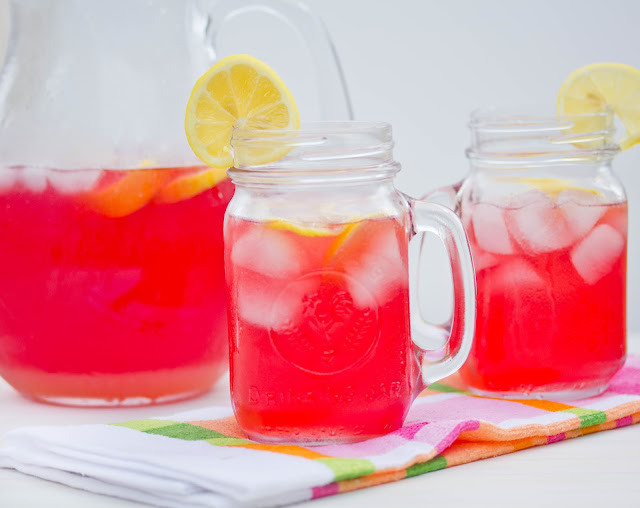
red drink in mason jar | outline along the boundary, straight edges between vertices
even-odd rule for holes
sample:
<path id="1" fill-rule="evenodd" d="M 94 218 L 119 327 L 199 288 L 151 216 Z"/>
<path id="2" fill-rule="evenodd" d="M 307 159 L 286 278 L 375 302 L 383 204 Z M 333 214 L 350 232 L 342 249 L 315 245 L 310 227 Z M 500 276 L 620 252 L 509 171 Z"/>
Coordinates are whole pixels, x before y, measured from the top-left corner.
<path id="1" fill-rule="evenodd" d="M 273 442 L 355 440 L 386 433 L 401 426 L 418 385 L 419 371 L 411 340 L 408 315 L 407 256 L 408 235 L 404 224 L 394 217 L 347 224 L 324 224 L 322 229 L 307 229 L 283 221 L 255 222 L 231 216 L 226 225 L 227 282 L 229 286 L 231 354 L 231 381 L 236 419 L 249 436 Z"/>
<path id="2" fill-rule="evenodd" d="M 1 169 L 0 189 L 0 374 L 21 393 L 48 402 L 79 405 L 136 405 L 174 400 L 205 392 L 226 368 L 228 351 L 223 262 L 222 224 L 224 212 L 234 190 L 230 181 L 206 168 L 168 168 L 128 170 L 58 170 L 21 167 Z"/>
<path id="3" fill-rule="evenodd" d="M 235 129 L 231 137 L 235 164 L 228 172 L 236 189 L 225 216 L 225 265 L 229 307 L 231 401 L 238 424 L 251 439 L 271 443 L 301 443 L 305 445 L 356 441 L 389 433 L 401 427 L 415 397 L 426 386 L 456 371 L 466 359 L 472 341 L 475 316 L 475 287 L 471 254 L 460 218 L 443 206 L 414 199 L 396 190 L 392 179 L 401 167 L 392 158 L 391 126 L 384 123 L 320 122 L 289 129 Z M 433 232 L 445 245 L 453 276 L 455 326 L 450 329 L 425 324 L 416 313 L 410 313 L 409 292 L 408 245 L 415 232 Z"/>
<path id="4" fill-rule="evenodd" d="M 477 273 L 477 302 L 476 339 L 469 357 L 460 373 L 474 392 L 517 397 L 543 394 L 547 397 L 584 396 L 601 392 L 625 360 L 627 209 L 626 201 L 608 199 L 599 191 L 576 188 L 544 192 L 533 190 L 496 202 L 478 202 L 462 208 L 461 213 L 466 224 Z"/>

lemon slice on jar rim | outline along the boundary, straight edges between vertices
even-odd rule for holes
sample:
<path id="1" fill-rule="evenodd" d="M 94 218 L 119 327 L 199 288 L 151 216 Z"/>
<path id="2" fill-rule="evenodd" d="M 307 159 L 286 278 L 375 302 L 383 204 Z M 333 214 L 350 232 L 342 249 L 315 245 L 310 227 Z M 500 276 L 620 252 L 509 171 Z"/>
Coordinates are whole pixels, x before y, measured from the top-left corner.
<path id="1" fill-rule="evenodd" d="M 185 132 L 189 143 L 195 155 L 211 168 L 226 169 L 232 166 L 233 161 L 230 144 L 233 127 L 242 127 L 273 130 L 296 129 L 300 126 L 299 112 L 291 93 L 273 69 L 256 58 L 244 54 L 228 56 L 218 62 L 200 77 L 194 86 L 187 104 L 185 118 Z M 273 162 L 285 154 L 275 146 L 273 150 L 261 150 L 259 163 Z"/>
<path id="2" fill-rule="evenodd" d="M 563 83 L 557 97 L 556 109 L 558 115 L 577 115 L 607 111 L 608 107 L 613 110 L 623 126 L 625 130 L 618 142 L 622 151 L 640 142 L 640 70 L 628 65 L 619 63 L 594 63 L 581 68 L 570 74 Z M 577 122 L 576 129 L 580 132 L 598 130 L 597 120 L 585 120 Z"/>

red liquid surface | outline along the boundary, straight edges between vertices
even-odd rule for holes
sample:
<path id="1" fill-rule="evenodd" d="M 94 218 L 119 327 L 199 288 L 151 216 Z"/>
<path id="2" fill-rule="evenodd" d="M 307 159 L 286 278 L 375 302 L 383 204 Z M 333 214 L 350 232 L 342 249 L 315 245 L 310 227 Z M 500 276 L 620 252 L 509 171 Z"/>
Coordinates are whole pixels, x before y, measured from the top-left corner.
<path id="1" fill-rule="evenodd" d="M 253 438 L 273 442 L 353 441 L 387 433 L 401 426 L 413 398 L 418 375 L 418 369 L 410 336 L 408 306 L 406 233 L 404 225 L 393 219 L 364 221 L 355 225 L 336 225 L 323 236 L 313 236 L 277 225 L 249 222 L 231 216 L 226 227 L 227 282 L 229 287 L 231 359 L 230 367 L 232 399 L 238 424 Z"/>
<path id="2" fill-rule="evenodd" d="M 118 200 L 130 207 L 131 197 L 126 189 L 98 206 L 96 193 L 134 172 L 105 170 L 90 190 L 74 190 L 75 172 L 13 169 L 19 176 L 0 191 L 0 375 L 25 395 L 52 402 L 76 404 L 144 404 L 180 398 L 206 391 L 227 367 L 227 345 L 226 298 L 224 286 L 222 223 L 226 206 L 234 190 L 228 179 L 193 197 L 170 203 L 157 202 L 145 186 L 146 197 L 124 216 L 108 217 L 104 210 L 124 211 Z M 170 170 L 145 170 L 150 178 L 155 171 L 161 183 L 194 172 L 194 168 L 176 168 Z"/>
<path id="3" fill-rule="evenodd" d="M 624 362 L 626 347 L 626 252 L 627 204 L 590 204 L 584 195 L 556 203 L 541 193 L 522 197 L 523 205 L 516 208 L 503 208 L 485 203 L 476 204 L 464 211 L 477 274 L 477 317 L 475 343 L 461 374 L 469 387 L 480 391 L 507 394 L 513 393 L 562 392 L 567 396 L 595 393 L 602 390 Z"/>

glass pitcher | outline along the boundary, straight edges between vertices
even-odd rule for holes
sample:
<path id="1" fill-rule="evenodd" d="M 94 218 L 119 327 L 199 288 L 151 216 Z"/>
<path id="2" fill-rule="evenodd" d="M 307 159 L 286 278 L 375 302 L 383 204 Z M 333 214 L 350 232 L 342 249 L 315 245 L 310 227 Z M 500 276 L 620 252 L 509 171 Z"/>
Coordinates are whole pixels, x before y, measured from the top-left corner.
<path id="1" fill-rule="evenodd" d="M 203 166 L 193 155 L 183 132 L 184 110 L 193 83 L 217 58 L 216 43 L 224 23 L 248 12 L 263 11 L 283 20 L 304 36 L 321 80 L 320 110 L 329 117 L 350 117 L 350 107 L 336 56 L 321 22 L 299 2 L 280 0 L 155 1 L 143 0 L 15 0 L 10 2 L 10 40 L 0 83 L 0 374 L 21 393 L 42 401 L 78 405 L 132 405 L 164 402 L 204 393 L 227 367 L 228 350 L 222 238 L 223 215 L 234 190 L 229 180 Z"/>
<path id="2" fill-rule="evenodd" d="M 237 190 L 228 208 L 225 224 L 225 261 L 229 299 L 231 395 L 237 422 L 252 439 L 269 442 L 318 444 L 328 442 L 350 442 L 382 435 L 401 427 L 412 402 L 424 387 L 459 369 L 471 346 L 475 313 L 475 287 L 469 247 L 460 220 L 444 206 L 415 200 L 395 190 L 394 178 L 401 166 L 393 160 L 391 127 L 385 123 L 331 122 L 305 125 L 296 131 L 235 131 L 232 138 L 234 168 L 228 170 Z M 409 311 L 408 242 L 419 231 L 438 235 L 446 247 L 452 266 L 455 302 L 452 328 L 428 327 Z M 257 163 L 270 150 L 282 153 L 283 146 L 289 155 L 275 162 Z"/>
<path id="3" fill-rule="evenodd" d="M 480 110 L 474 114 L 470 124 L 472 139 L 467 154 L 472 168 L 462 183 L 442 191 L 440 198 L 447 198 L 464 223 L 469 236 L 477 277 L 477 319 L 474 346 L 460 373 L 472 392 L 493 397 L 562 399 L 584 398 L 601 393 L 624 363 L 626 347 L 626 281 L 627 203 L 624 189 L 611 170 L 612 161 L 619 150 L 613 140 L 613 111 L 562 117 L 512 113 L 495 110 Z"/>

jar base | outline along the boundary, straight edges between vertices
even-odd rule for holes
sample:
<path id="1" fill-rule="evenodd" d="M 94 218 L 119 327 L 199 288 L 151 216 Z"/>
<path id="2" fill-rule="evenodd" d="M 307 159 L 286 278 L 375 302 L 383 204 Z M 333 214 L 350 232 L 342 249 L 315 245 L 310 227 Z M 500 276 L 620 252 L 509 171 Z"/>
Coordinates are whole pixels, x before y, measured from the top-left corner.
<path id="1" fill-rule="evenodd" d="M 566 401 L 583 399 L 597 396 L 603 393 L 608 387 L 608 382 L 606 384 L 594 387 L 560 390 L 547 391 L 541 390 L 524 391 L 520 392 L 512 391 L 497 392 L 477 389 L 468 385 L 467 390 L 472 394 L 490 398 L 538 400 L 553 400 Z"/>
<path id="2" fill-rule="evenodd" d="M 82 373 L 46 372 L 33 368 L 20 367 L 11 369 L 2 368 L 2 377 L 20 393 L 31 400 L 57 405 L 80 407 L 131 407 L 164 404 L 195 397 L 207 393 L 226 370 L 226 362 L 221 361 L 215 364 L 196 365 L 165 369 L 116 373 Z"/>
<path id="3" fill-rule="evenodd" d="M 370 435 L 372 436 L 341 436 L 337 435 L 334 437 L 305 437 L 293 438 L 285 436 L 267 436 L 245 431 L 248 439 L 260 443 L 270 445 L 285 445 L 311 447 L 316 446 L 344 444 L 348 444 L 360 442 L 369 439 L 381 436 Z"/>

